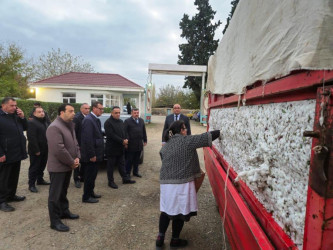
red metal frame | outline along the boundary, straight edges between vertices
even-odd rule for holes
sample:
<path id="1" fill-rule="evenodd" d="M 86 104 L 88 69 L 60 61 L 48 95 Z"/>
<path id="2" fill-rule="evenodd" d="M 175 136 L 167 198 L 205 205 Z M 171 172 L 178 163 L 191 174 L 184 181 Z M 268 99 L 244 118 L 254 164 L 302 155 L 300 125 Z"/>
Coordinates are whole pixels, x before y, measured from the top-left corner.
<path id="1" fill-rule="evenodd" d="M 206 168 L 211 184 L 219 189 L 213 189 L 214 195 L 216 199 L 221 217 L 223 217 L 225 205 L 225 201 L 227 200 L 225 223 L 225 227 L 230 244 L 236 249 L 274 249 L 271 243 L 244 202 L 234 186 L 232 184 L 225 173 L 220 166 L 219 162 L 215 158 L 211 149 L 205 147 L 204 153 Z M 224 188 L 225 184 L 227 187 L 226 197 L 225 198 Z M 216 190 L 224 190 L 221 192 Z"/>
<path id="2" fill-rule="evenodd" d="M 329 136 L 325 139 L 330 151 L 328 158 L 327 167 L 325 172 L 328 180 L 327 182 L 322 184 L 326 190 L 326 194 L 323 196 L 319 194 L 309 186 L 308 188 L 307 205 L 305 220 L 304 241 L 304 249 L 333 249 L 333 202 L 332 193 L 332 189 L 333 153 L 332 147 L 333 129 L 333 105 L 332 96 L 328 100 L 329 102 L 327 108 L 327 118 L 325 124 L 325 126 L 328 131 Z M 314 131 L 320 130 L 319 120 L 321 108 L 321 102 L 323 97 L 322 93 L 323 91 L 321 87 L 318 90 Z M 311 154 L 310 171 L 310 176 L 315 167 L 314 165 L 314 151 L 312 150 Z M 312 148 L 320 144 L 320 140 L 317 138 L 313 138 Z M 333 87 L 327 87 L 326 89 L 333 97 Z"/>
<path id="3" fill-rule="evenodd" d="M 233 107 L 239 105 L 239 100 L 246 99 L 246 105 L 254 105 L 276 102 L 296 101 L 308 99 L 316 99 L 317 92 L 317 88 L 325 82 L 333 81 L 333 71 L 301 71 L 287 77 L 267 83 L 265 86 L 258 86 L 249 90 L 239 98 L 239 95 L 228 96 L 214 95 L 210 95 L 209 100 L 209 105 L 208 116 L 209 118 L 211 108 L 224 108 Z M 320 199 L 313 190 L 309 187 L 307 207 L 306 224 L 304 236 L 304 248 L 310 249 L 311 246 L 318 246 L 323 247 L 329 246 L 333 250 L 333 245 L 329 239 L 330 237 L 333 241 L 333 219 L 333 199 Z M 246 204 L 261 226 L 263 230 L 276 248 L 281 249 L 294 249 L 296 246 L 258 200 L 244 182 L 240 181 L 236 187 L 244 200 L 237 201 Z M 220 175 L 225 174 L 229 164 L 224 160 L 222 155 L 214 148 L 212 152 L 205 148 L 205 160 L 207 172 L 210 180 L 214 195 L 218 204 L 222 203 L 221 198 L 224 193 L 224 185 Z M 231 245 L 235 248 L 239 248 L 239 241 L 248 242 L 247 236 L 242 237 L 235 235 L 235 228 L 230 225 L 226 227 Z M 237 175 L 230 166 L 229 174 L 230 178 L 230 185 L 227 186 L 228 191 L 234 179 Z M 208 156 L 216 157 L 218 164 L 209 163 Z M 234 216 L 236 220 L 243 219 L 240 215 L 231 213 L 227 217 Z M 248 225 L 252 236 L 259 228 L 251 228 L 249 223 Z M 326 230 L 320 230 L 324 222 L 326 223 Z M 319 234 L 323 237 L 316 237 L 317 240 L 312 239 L 314 235 Z M 315 219 L 312 212 L 322 219 Z M 318 240 L 322 243 L 325 241 L 325 245 L 319 245 Z M 228 202 L 231 198 L 227 196 Z M 239 209 L 243 209 L 239 204 Z M 227 213 L 231 212 L 227 208 Z M 242 245 L 248 247 L 252 245 Z M 333 155 L 330 156 L 333 160 Z M 210 155 L 214 153 L 214 156 Z M 305 239 L 311 239 L 310 241 Z"/>

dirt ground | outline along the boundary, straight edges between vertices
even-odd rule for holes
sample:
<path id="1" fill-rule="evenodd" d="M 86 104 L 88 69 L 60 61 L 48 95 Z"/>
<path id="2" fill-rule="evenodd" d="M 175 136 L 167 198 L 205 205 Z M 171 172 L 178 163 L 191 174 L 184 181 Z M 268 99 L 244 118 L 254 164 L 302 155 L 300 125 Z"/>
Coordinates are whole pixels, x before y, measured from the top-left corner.
<path id="1" fill-rule="evenodd" d="M 120 189 L 115 190 L 108 187 L 105 167 L 99 170 L 96 182 L 95 193 L 103 195 L 98 204 L 81 203 L 83 188 L 79 189 L 75 187 L 72 179 L 68 192 L 68 196 L 71 211 L 80 215 L 80 220 L 63 220 L 64 223 L 70 227 L 70 232 L 58 232 L 50 229 L 47 204 L 48 194 L 48 186 L 37 186 L 39 192 L 35 194 L 29 191 L 27 181 L 29 163 L 28 159 L 22 162 L 17 194 L 26 196 L 26 201 L 10 204 L 17 208 L 15 212 L 6 213 L 0 212 L 1 229 L 0 234 L 0 249 L 143 249 L 155 249 L 155 241 L 158 231 L 159 207 L 159 172 L 161 164 L 159 153 L 161 146 L 161 134 L 165 117 L 153 115 L 151 124 L 147 125 L 148 144 L 145 148 L 144 163 L 138 168 L 143 178 L 132 177 L 138 182 L 133 185 L 122 185 L 119 173 L 115 171 L 114 178 Z M 198 194 L 199 209 L 198 216 L 191 218 L 190 222 L 186 223 L 180 236 L 189 241 L 188 249 L 224 249 L 222 224 L 207 176 Z M 204 132 L 206 128 L 201 126 L 196 122 L 191 122 L 192 135 Z M 169 226 L 164 247 L 161 249 L 168 249 L 171 235 L 171 226 Z M 201 165 L 204 169 L 202 148 L 198 150 Z M 45 171 L 45 179 L 49 180 L 47 171 Z"/>

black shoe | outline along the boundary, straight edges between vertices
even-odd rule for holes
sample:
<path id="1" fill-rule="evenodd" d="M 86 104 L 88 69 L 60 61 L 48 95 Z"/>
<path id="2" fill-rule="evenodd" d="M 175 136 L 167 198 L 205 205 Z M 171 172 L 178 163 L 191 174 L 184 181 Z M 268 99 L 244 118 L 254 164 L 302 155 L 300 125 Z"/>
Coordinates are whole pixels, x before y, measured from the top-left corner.
<path id="1" fill-rule="evenodd" d="M 158 247 L 162 247 L 164 243 L 164 236 L 161 236 L 159 234 L 156 240 L 156 246 Z"/>
<path id="2" fill-rule="evenodd" d="M 187 246 L 188 242 L 187 240 L 180 239 L 176 239 L 172 238 L 170 242 L 170 247 L 179 248 L 181 248 Z"/>
<path id="3" fill-rule="evenodd" d="M 2 202 L 0 205 L 0 210 L 6 212 L 10 212 L 15 211 L 15 208 L 11 206 L 5 202 Z"/>
<path id="4" fill-rule="evenodd" d="M 72 212 L 68 212 L 62 216 L 61 215 L 61 219 L 72 219 L 72 220 L 80 218 L 79 217 L 79 215 L 71 213 Z"/>
<path id="5" fill-rule="evenodd" d="M 29 189 L 31 192 L 36 193 L 38 192 L 37 188 L 34 186 L 30 186 Z"/>
<path id="6" fill-rule="evenodd" d="M 76 182 L 75 180 L 75 187 L 77 188 L 81 188 L 81 183 L 78 179 Z"/>
<path id="7" fill-rule="evenodd" d="M 133 184 L 137 182 L 133 180 L 123 180 L 123 184 Z"/>
<path id="8" fill-rule="evenodd" d="M 87 203 L 95 203 L 99 202 L 99 200 L 91 197 L 88 198 L 90 199 L 84 199 L 86 200 L 82 199 L 82 202 Z"/>
<path id="9" fill-rule="evenodd" d="M 42 179 L 37 181 L 37 185 L 50 185 L 50 183 L 45 181 L 46 180 Z"/>
<path id="10" fill-rule="evenodd" d="M 91 197 L 96 199 L 97 197 L 97 199 L 103 197 L 101 195 L 93 193 L 91 196 Z"/>
<path id="11" fill-rule="evenodd" d="M 69 227 L 64 224 L 61 222 L 58 223 L 53 225 L 52 226 L 52 223 L 50 227 L 55 230 L 61 232 L 65 232 L 69 231 Z"/>
<path id="12" fill-rule="evenodd" d="M 133 175 L 137 177 L 142 178 L 142 177 L 143 176 L 138 173 L 133 173 Z"/>
<path id="13" fill-rule="evenodd" d="M 113 182 L 111 182 L 107 185 L 110 187 L 114 189 L 118 189 L 118 186 Z"/>
<path id="14" fill-rule="evenodd" d="M 9 202 L 19 202 L 24 201 L 26 197 L 24 196 L 19 196 L 15 195 L 14 197 L 8 199 Z"/>

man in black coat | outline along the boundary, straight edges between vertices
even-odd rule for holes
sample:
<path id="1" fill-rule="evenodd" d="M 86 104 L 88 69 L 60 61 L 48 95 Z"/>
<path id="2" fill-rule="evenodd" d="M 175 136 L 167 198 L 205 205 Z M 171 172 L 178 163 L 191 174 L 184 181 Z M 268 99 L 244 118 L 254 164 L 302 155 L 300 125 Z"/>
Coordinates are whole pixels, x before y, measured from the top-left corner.
<path id="1" fill-rule="evenodd" d="M 78 143 L 81 147 L 81 138 L 82 126 L 82 122 L 85 117 L 85 116 L 89 114 L 90 107 L 87 103 L 83 103 L 80 108 L 80 111 L 75 114 L 73 121 L 75 124 L 75 131 Z M 82 164 L 80 167 L 74 169 L 73 172 L 74 173 L 73 176 L 74 182 L 76 187 L 79 188 L 81 187 L 81 183 L 79 182 L 83 182 L 84 178 L 84 169 Z"/>
<path id="2" fill-rule="evenodd" d="M 83 194 L 82 201 L 86 203 L 97 203 L 101 197 L 101 195 L 94 194 L 95 182 L 98 171 L 98 164 L 103 161 L 104 157 L 104 137 L 101 128 L 101 123 L 98 117 L 102 114 L 104 109 L 102 104 L 99 102 L 94 102 L 92 105 L 92 112 L 87 115 L 82 121 L 81 140 L 81 145 L 80 149 L 81 155 L 81 163 L 85 169 L 84 178 L 84 190 Z"/>
<path id="3" fill-rule="evenodd" d="M 27 128 L 27 120 L 25 119 L 23 111 L 17 107 L 16 100 L 7 96 L 2 101 L 0 112 L 0 210 L 6 212 L 14 211 L 16 209 L 6 202 L 17 201 L 22 201 L 26 198 L 23 196 L 17 196 L 16 193 L 20 170 L 21 160 L 27 159 L 26 144 L 26 139 L 23 133 Z"/>
<path id="4" fill-rule="evenodd" d="M 37 193 L 38 191 L 35 185 L 36 181 L 38 185 L 50 185 L 43 178 L 48 156 L 48 147 L 46 135 L 46 131 L 48 126 L 50 125 L 46 119 L 44 111 L 42 107 L 34 108 L 32 119 L 28 121 L 28 125 L 27 136 L 29 142 L 28 145 L 28 151 L 30 159 L 29 175 L 29 180 L 28 182 L 29 186 L 29 190 L 32 192 Z"/>
<path id="5" fill-rule="evenodd" d="M 181 113 L 181 106 L 178 104 L 174 104 L 173 109 L 173 114 L 168 115 L 165 120 L 162 136 L 162 144 L 166 143 L 165 142 L 164 138 L 164 134 L 168 129 L 173 122 L 179 120 L 183 120 L 187 129 L 187 135 L 191 135 L 191 131 L 190 124 L 188 117 L 182 114 Z"/>
<path id="6" fill-rule="evenodd" d="M 30 120 L 34 119 L 33 118 L 33 115 L 35 108 L 42 108 L 41 103 L 39 102 L 35 102 L 33 106 L 33 108 L 30 114 L 29 119 Z M 45 118 L 49 125 L 50 123 L 51 125 L 51 121 L 47 112 L 44 110 Z"/>
<path id="7" fill-rule="evenodd" d="M 109 187 L 116 189 L 118 188 L 114 181 L 113 172 L 116 165 L 118 166 L 118 169 L 123 181 L 123 184 L 132 184 L 136 181 L 130 180 L 130 176 L 126 174 L 125 168 L 124 151 L 128 144 L 128 140 L 127 140 L 124 128 L 124 124 L 120 117 L 120 109 L 117 105 L 112 108 L 111 118 L 107 119 L 104 125 L 106 135 L 107 139 L 106 144 L 107 168 L 108 183 Z"/>
<path id="8" fill-rule="evenodd" d="M 139 173 L 139 169 L 138 169 L 141 151 L 143 150 L 143 146 L 146 146 L 147 142 L 147 138 L 145 126 L 143 119 L 139 117 L 139 109 L 136 108 L 132 110 L 130 118 L 126 119 L 125 123 L 125 130 L 128 140 L 128 145 L 126 159 L 126 172 L 129 176 L 133 165 L 133 175 L 139 177 L 143 177 Z"/>

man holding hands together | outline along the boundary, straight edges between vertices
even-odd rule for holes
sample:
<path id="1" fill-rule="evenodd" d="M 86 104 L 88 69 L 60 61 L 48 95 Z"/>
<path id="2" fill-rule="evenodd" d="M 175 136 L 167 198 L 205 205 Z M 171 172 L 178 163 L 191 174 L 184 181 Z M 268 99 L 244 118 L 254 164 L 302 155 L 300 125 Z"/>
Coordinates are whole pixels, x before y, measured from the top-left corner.
<path id="1" fill-rule="evenodd" d="M 47 129 L 46 135 L 48 142 L 48 161 L 47 168 L 50 174 L 50 179 L 51 181 L 48 202 L 49 213 L 51 224 L 51 228 L 61 232 L 69 231 L 69 227 L 62 223 L 61 220 L 65 218 L 70 219 L 78 219 L 80 215 L 72 214 L 69 209 L 69 203 L 67 197 L 67 191 L 69 186 L 72 170 L 78 167 L 79 165 L 80 152 L 74 129 L 74 123 L 72 122 L 75 114 L 74 111 L 74 107 L 69 104 L 62 104 L 58 109 L 58 116 Z"/>

